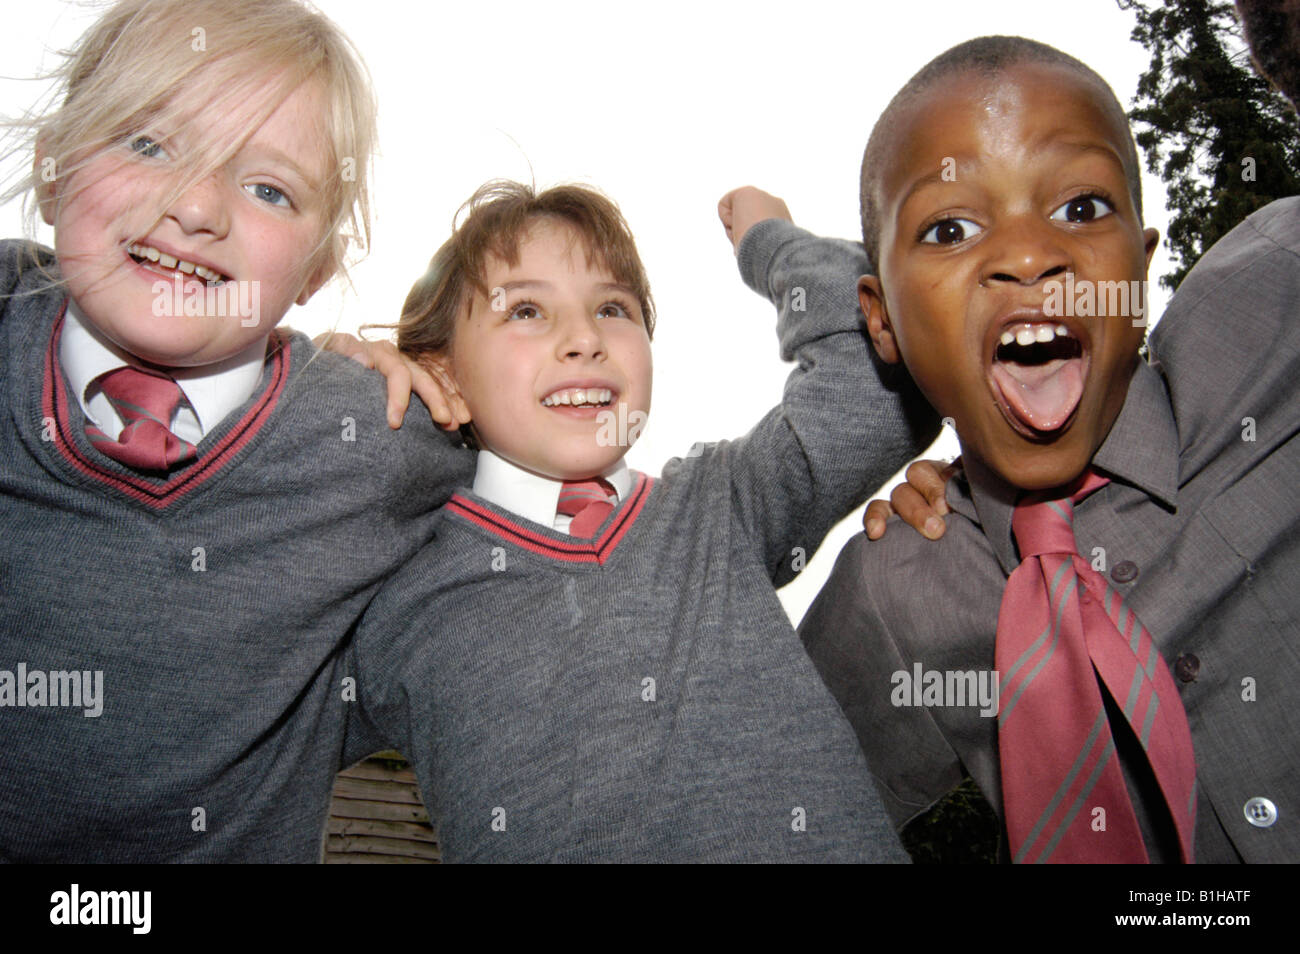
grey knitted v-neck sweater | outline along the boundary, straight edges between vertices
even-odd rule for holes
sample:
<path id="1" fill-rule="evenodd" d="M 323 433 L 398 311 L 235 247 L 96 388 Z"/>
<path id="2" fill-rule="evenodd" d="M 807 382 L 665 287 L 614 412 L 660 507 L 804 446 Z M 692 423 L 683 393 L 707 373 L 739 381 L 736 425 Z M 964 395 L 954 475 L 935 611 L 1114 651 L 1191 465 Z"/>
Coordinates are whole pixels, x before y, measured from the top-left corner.
<path id="1" fill-rule="evenodd" d="M 350 361 L 316 351 L 303 336 L 279 338 L 254 395 L 201 442 L 194 463 L 163 477 L 137 474 L 96 452 L 84 434 L 85 416 L 59 373 L 57 338 L 65 295 L 37 270 L 16 268 L 30 246 L 0 244 L 0 642 L 0 861 L 316 861 L 334 774 L 341 764 L 374 750 L 345 740 L 348 706 L 340 650 L 376 588 L 429 538 L 436 508 L 472 471 L 472 455 L 452 448 L 417 402 L 399 433 L 386 426 L 382 381 Z M 85 676 L 74 703 L 71 672 Z"/>
<path id="2" fill-rule="evenodd" d="M 883 384 L 861 326 L 854 286 L 842 279 L 868 270 L 859 245 L 818 240 L 787 224 L 771 220 L 754 228 L 741 245 L 741 267 L 747 281 L 779 305 L 782 355 L 798 362 L 781 402 L 744 438 L 701 448 L 668 464 L 658 481 L 642 476 L 591 541 L 576 539 L 516 516 L 465 491 L 452 498 L 431 542 L 377 596 L 355 641 L 365 712 L 413 761 L 448 861 L 907 860 L 880 803 L 853 732 L 808 660 L 774 592 L 811 557 L 829 528 L 928 442 L 938 424 L 905 378 L 894 389 Z"/>

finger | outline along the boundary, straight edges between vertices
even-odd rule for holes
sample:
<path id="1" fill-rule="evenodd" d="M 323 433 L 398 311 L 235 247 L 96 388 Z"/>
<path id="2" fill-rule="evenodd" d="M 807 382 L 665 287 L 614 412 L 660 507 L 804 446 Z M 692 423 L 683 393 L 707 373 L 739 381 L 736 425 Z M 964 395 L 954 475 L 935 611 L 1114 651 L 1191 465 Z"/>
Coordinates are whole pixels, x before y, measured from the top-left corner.
<path id="1" fill-rule="evenodd" d="M 719 202 L 718 211 L 718 215 L 728 240 L 733 240 L 733 211 L 730 200 L 731 196 L 730 193 Z"/>
<path id="2" fill-rule="evenodd" d="M 438 399 L 446 412 L 446 417 L 435 416 L 435 420 L 446 430 L 456 430 L 471 421 L 468 412 L 460 398 L 454 382 L 443 368 L 435 362 L 427 361 L 418 363 L 419 368 L 431 378 L 432 386 L 438 390 Z"/>
<path id="3" fill-rule="evenodd" d="M 373 350 L 375 355 L 376 369 L 385 376 L 388 397 L 387 408 L 387 415 L 389 426 L 394 429 L 399 429 L 409 403 L 412 385 L 410 371 L 396 350 L 376 347 Z"/>
<path id="4" fill-rule="evenodd" d="M 323 350 L 327 350 L 351 358 L 366 367 L 373 369 L 374 365 L 366 349 L 365 344 L 349 334 L 341 332 L 325 332 L 313 339 L 313 343 Z"/>
<path id="5" fill-rule="evenodd" d="M 864 517 L 864 527 L 869 540 L 877 540 L 885 533 L 887 520 L 893 511 L 888 501 L 880 499 L 874 499 L 868 504 Z"/>
<path id="6" fill-rule="evenodd" d="M 937 515 L 943 515 L 949 512 L 946 500 L 946 483 L 956 470 L 952 466 L 941 461 L 921 460 L 910 464 L 905 475 L 908 483 L 922 494 Z"/>
<path id="7" fill-rule="evenodd" d="M 960 458 L 944 465 L 939 472 L 937 497 L 932 501 L 938 513 L 945 515 L 952 513 L 946 499 L 946 485 L 961 469 Z"/>
<path id="8" fill-rule="evenodd" d="M 943 520 L 936 513 L 930 502 L 912 484 L 904 483 L 894 488 L 891 494 L 891 503 L 896 513 L 908 524 L 929 539 L 935 540 L 942 536 L 946 528 Z"/>
<path id="9" fill-rule="evenodd" d="M 442 386 L 432 374 L 422 366 L 413 363 L 408 365 L 412 380 L 412 389 L 424 402 L 434 422 L 445 428 L 452 424 L 453 417 Z"/>

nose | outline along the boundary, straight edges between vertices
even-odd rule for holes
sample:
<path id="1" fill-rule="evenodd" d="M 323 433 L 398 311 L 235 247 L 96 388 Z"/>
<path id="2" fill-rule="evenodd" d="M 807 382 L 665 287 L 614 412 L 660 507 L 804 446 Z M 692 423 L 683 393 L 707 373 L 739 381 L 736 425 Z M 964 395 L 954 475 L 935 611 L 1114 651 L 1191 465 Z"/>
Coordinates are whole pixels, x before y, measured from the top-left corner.
<path id="1" fill-rule="evenodd" d="M 987 286 L 997 282 L 1017 283 L 1031 286 L 1072 269 L 1073 261 L 1057 229 L 1033 216 L 1023 216 L 999 224 L 991 241 L 984 243 L 989 252 L 981 274 L 981 284 Z"/>
<path id="2" fill-rule="evenodd" d="M 574 310 L 564 317 L 560 323 L 557 350 L 557 356 L 562 360 L 571 360 L 585 358 L 603 360 L 606 352 L 603 339 L 603 334 L 599 321 L 594 315 Z"/>
<path id="3" fill-rule="evenodd" d="M 208 233 L 222 238 L 229 230 L 229 211 L 219 173 L 214 173 L 204 178 L 186 185 L 183 191 L 168 209 L 168 216 L 176 221 L 186 234 Z"/>

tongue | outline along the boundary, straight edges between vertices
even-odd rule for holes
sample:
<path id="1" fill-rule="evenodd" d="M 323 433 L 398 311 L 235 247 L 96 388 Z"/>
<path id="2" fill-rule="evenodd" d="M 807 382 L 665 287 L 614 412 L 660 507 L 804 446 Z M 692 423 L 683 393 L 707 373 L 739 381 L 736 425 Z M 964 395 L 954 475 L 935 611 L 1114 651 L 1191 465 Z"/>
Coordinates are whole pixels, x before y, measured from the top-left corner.
<path id="1" fill-rule="evenodd" d="M 1083 387 L 1082 359 L 1077 358 L 1053 360 L 1041 365 L 1024 365 L 1011 362 L 994 361 L 992 370 L 993 376 L 1011 413 L 1019 422 L 1036 431 L 1049 432 L 1059 429 L 1071 415 L 1081 398 Z"/>

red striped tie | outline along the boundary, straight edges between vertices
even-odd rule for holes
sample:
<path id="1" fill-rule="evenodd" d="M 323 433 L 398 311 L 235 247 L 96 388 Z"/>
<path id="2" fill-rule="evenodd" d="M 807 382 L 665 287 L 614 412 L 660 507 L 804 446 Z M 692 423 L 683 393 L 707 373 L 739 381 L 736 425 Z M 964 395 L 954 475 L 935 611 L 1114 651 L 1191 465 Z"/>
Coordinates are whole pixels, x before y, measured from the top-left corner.
<path id="1" fill-rule="evenodd" d="M 1072 525 L 1075 504 L 1110 480 L 1088 471 L 1072 496 L 1051 500 L 1029 495 L 1015 509 L 1012 528 L 1023 560 L 1009 578 L 1000 609 L 995 656 L 1000 675 L 999 745 L 1006 820 L 1014 862 L 1144 862 L 1149 861 L 1121 770 L 1099 688 L 1099 679 L 1142 745 L 1176 827 L 1183 861 L 1192 862 L 1195 809 L 1195 759 L 1185 711 L 1167 666 L 1150 635 L 1112 587 L 1078 553 Z"/>
<path id="2" fill-rule="evenodd" d="M 196 447 L 176 436 L 169 428 L 170 421 L 183 395 L 175 380 L 163 374 L 125 366 L 97 379 L 103 392 L 125 425 L 116 441 L 90 423 L 85 431 L 97 450 L 129 467 L 140 470 L 165 472 L 196 457 Z"/>
<path id="3" fill-rule="evenodd" d="M 614 508 L 608 497 L 617 495 L 614 487 L 602 478 L 583 481 L 565 481 L 561 490 L 557 513 L 572 516 L 569 535 L 590 540 Z"/>

